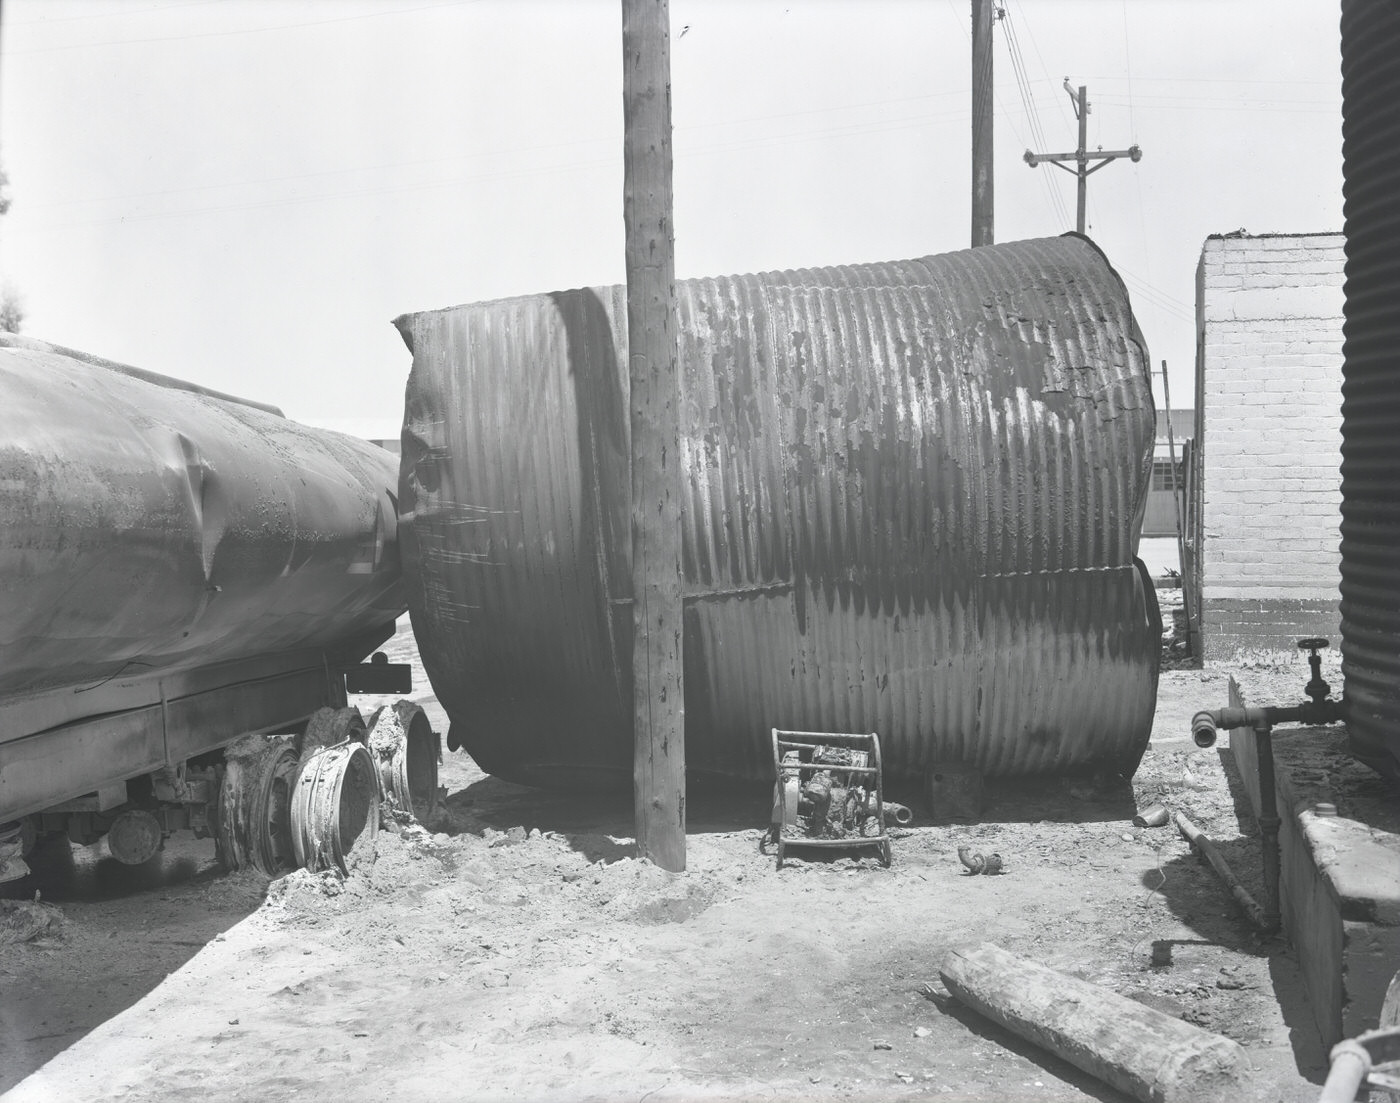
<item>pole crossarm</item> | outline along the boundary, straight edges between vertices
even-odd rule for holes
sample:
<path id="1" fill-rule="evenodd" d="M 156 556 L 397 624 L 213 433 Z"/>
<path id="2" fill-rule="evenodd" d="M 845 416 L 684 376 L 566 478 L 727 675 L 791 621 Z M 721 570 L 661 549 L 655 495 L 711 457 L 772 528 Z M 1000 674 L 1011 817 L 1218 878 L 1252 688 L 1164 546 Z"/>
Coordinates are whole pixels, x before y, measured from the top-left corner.
<path id="1" fill-rule="evenodd" d="M 1110 151 L 1096 150 L 1083 154 L 1085 161 L 1101 158 L 1101 162 L 1087 171 L 1092 172 L 1115 159 L 1126 158 L 1136 162 L 1141 160 L 1142 154 L 1140 147 L 1133 146 L 1125 150 L 1114 150 Z M 1068 162 L 1077 163 L 1082 154 L 1078 151 L 1060 153 L 1042 154 L 1027 150 L 1023 158 L 1030 166 L 1037 167 L 1041 162 L 1054 163 Z"/>
<path id="2" fill-rule="evenodd" d="M 1123 150 L 1087 150 L 1087 117 L 1090 112 L 1086 86 L 1080 86 L 1075 93 L 1066 78 L 1065 88 L 1072 98 L 1078 123 L 1078 149 L 1069 152 L 1037 153 L 1028 149 L 1023 156 L 1025 161 L 1032 169 L 1043 163 L 1052 164 L 1075 176 L 1078 180 L 1076 229 L 1084 234 L 1086 225 L 1087 177 L 1117 159 L 1126 158 L 1134 162 L 1141 161 L 1142 151 L 1137 144 Z"/>

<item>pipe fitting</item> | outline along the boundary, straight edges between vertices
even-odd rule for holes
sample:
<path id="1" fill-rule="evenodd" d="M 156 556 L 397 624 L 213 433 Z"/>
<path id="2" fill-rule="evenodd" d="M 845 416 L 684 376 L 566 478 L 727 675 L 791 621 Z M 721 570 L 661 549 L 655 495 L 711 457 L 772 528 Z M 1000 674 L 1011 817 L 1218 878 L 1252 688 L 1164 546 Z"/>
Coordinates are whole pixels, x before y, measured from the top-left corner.
<path id="1" fill-rule="evenodd" d="M 1216 743 L 1218 735 L 1216 722 L 1214 716 L 1208 711 L 1200 711 L 1192 718 L 1191 727 L 1193 740 L 1199 748 L 1209 748 Z"/>

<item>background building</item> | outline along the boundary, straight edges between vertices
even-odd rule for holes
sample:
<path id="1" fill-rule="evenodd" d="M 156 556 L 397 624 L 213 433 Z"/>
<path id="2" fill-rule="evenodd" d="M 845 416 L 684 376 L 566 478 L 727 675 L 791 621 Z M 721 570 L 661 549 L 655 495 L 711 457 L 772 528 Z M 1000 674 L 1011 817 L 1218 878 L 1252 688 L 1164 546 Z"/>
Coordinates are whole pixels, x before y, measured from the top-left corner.
<path id="1" fill-rule="evenodd" d="M 1188 591 L 1200 616 L 1199 650 L 1206 660 L 1228 660 L 1249 649 L 1292 648 L 1298 637 L 1322 635 L 1337 643 L 1339 627 L 1341 409 L 1344 240 L 1341 233 L 1251 235 L 1241 232 L 1207 238 L 1197 270 L 1196 424 L 1188 472 Z"/>

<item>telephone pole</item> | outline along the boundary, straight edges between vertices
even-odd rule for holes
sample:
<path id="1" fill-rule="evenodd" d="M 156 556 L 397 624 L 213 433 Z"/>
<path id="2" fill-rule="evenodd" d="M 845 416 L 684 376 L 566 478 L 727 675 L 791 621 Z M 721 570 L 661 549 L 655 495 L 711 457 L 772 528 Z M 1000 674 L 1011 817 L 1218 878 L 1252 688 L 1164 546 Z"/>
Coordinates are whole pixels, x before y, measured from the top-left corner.
<path id="1" fill-rule="evenodd" d="M 1078 123 L 1078 147 L 1074 152 L 1049 154 L 1026 151 L 1023 159 L 1033 168 L 1045 161 L 1077 176 L 1077 231 L 1084 235 L 1086 223 L 1087 177 L 1116 159 L 1126 157 L 1135 163 L 1141 159 L 1143 153 L 1136 144 L 1125 150 L 1105 151 L 1101 149 L 1091 152 L 1087 151 L 1087 116 L 1090 110 L 1087 98 L 1087 86 L 1079 86 L 1076 94 L 1066 77 L 1064 87 L 1074 104 Z M 1066 166 L 1068 162 L 1076 163 L 1074 170 Z M 1091 160 L 1098 160 L 1091 168 L 1087 162 Z"/>
<path id="2" fill-rule="evenodd" d="M 686 869 L 684 696 L 682 647 L 680 381 L 675 322 L 669 0 L 622 0 L 624 143 L 624 207 L 630 395 L 632 522 L 634 779 L 634 807 L 637 856 L 675 873 Z"/>
<path id="3" fill-rule="evenodd" d="M 972 0 L 972 181 L 971 246 L 993 245 L 994 239 L 993 122 L 993 43 L 992 32 L 995 0 Z"/>

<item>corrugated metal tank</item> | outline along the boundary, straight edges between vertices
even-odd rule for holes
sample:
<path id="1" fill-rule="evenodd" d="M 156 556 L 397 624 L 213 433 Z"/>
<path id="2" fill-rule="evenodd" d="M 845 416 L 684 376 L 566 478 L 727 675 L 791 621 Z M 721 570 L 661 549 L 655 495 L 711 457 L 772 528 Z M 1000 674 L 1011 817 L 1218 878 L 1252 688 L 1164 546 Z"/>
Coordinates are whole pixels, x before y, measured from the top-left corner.
<path id="1" fill-rule="evenodd" d="M 682 387 L 685 709 L 689 769 L 745 777 L 771 776 L 768 728 L 878 732 L 894 773 L 965 760 L 996 774 L 1135 768 L 1149 738 L 1162 630 L 1153 587 L 1134 559 L 1150 474 L 1155 418 L 1145 350 L 1120 279 L 1089 240 L 1071 235 L 899 262 L 677 282 Z M 428 675 L 452 722 L 449 744 L 465 746 L 486 771 L 519 781 L 566 784 L 594 775 L 630 779 L 632 752 L 629 431 L 625 288 L 613 287 L 517 298 L 409 315 L 397 323 L 413 355 L 403 431 L 400 531 L 411 615 Z"/>
<path id="2" fill-rule="evenodd" d="M 1351 743 L 1357 756 L 1400 782 L 1400 105 L 1400 5 L 1350 0 L 1342 4 L 1343 165 L 1346 254 L 1342 435 L 1341 605 L 1346 714 Z"/>

